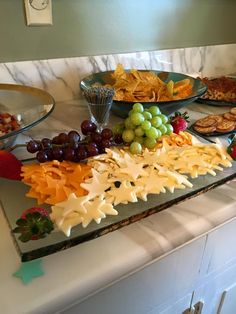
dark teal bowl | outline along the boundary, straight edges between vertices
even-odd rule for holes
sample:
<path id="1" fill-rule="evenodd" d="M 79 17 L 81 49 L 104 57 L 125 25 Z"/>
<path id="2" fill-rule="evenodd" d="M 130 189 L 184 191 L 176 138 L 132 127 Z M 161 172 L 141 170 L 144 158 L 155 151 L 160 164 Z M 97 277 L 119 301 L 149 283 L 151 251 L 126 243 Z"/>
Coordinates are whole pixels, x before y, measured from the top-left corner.
<path id="1" fill-rule="evenodd" d="M 196 100 L 206 92 L 207 87 L 200 79 L 196 79 L 187 75 L 181 73 L 150 70 L 155 73 L 166 83 L 171 80 L 175 82 L 182 80 L 187 78 L 191 80 L 193 86 L 193 90 L 192 94 L 187 97 L 180 100 L 171 101 L 155 102 L 141 102 L 145 108 L 149 108 L 150 106 L 157 105 L 160 109 L 163 114 L 169 115 L 188 105 Z M 103 85 L 108 84 L 113 84 L 114 80 L 111 75 L 115 71 L 106 71 L 92 74 L 86 77 L 80 82 L 80 86 L 81 90 L 91 87 L 95 84 Z M 118 116 L 123 118 L 127 117 L 128 113 L 132 108 L 132 107 L 135 102 L 118 101 L 114 100 L 112 106 L 112 112 Z M 148 71 L 146 70 L 138 70 L 141 71 Z"/>

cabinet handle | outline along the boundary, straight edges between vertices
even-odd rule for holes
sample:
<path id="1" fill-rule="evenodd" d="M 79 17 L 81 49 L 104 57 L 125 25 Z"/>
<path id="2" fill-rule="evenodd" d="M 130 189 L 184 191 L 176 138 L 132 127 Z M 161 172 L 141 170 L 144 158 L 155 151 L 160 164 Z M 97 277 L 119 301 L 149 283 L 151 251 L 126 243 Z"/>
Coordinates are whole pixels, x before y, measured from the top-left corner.
<path id="1" fill-rule="evenodd" d="M 195 314 L 195 310 L 194 306 L 191 306 L 191 307 L 185 310 L 182 314 Z"/>
<path id="2" fill-rule="evenodd" d="M 182 314 L 201 314 L 203 308 L 204 302 L 202 301 L 197 302 L 195 305 L 194 305 L 184 311 Z"/>
<path id="3" fill-rule="evenodd" d="M 204 304 L 203 301 L 201 301 L 197 302 L 194 306 L 194 310 L 195 308 L 194 314 L 201 314 L 203 307 Z"/>

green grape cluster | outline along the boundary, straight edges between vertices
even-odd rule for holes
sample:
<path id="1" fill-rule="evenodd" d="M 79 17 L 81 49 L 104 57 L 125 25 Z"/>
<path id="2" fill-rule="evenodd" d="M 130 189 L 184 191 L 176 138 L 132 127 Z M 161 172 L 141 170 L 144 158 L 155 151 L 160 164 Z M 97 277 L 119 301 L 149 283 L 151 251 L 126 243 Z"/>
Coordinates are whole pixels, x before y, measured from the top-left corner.
<path id="1" fill-rule="evenodd" d="M 169 135 L 173 132 L 173 128 L 171 124 L 170 124 L 166 115 L 162 114 L 158 106 L 152 106 L 149 108 L 144 109 L 143 105 L 140 103 L 135 103 L 129 113 L 123 124 L 115 125 L 115 132 L 122 134 L 122 138 L 124 143 L 128 144 L 130 148 L 130 152 L 133 154 L 141 154 L 143 145 L 149 149 L 153 149 L 156 145 L 157 141 L 161 136 L 165 134 Z"/>

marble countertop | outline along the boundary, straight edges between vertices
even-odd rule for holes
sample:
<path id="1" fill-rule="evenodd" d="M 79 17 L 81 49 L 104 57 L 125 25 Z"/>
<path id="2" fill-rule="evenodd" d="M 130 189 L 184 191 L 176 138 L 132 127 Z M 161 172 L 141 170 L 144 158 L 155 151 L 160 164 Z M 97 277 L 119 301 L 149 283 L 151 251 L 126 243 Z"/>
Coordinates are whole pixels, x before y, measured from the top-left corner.
<path id="1" fill-rule="evenodd" d="M 0 297 L 1 311 L 6 314 L 16 313 L 53 313 L 80 301 L 99 290 L 112 283 L 167 254 L 190 241 L 209 232 L 232 219 L 236 219 L 236 180 L 191 199 L 118 230 L 96 239 L 55 254 L 43 258 L 44 276 L 36 278 L 29 285 L 23 285 L 21 281 L 11 275 L 19 268 L 20 260 L 14 247 L 7 224 L 2 212 L 0 210 L 0 228 L 1 232 L 0 243 L 1 256 L 0 263 Z M 58 103 L 51 116 L 33 129 L 18 137 L 18 142 L 25 142 L 29 136 L 36 137 L 47 137 L 73 128 L 78 129 L 81 120 L 88 117 L 88 112 L 85 104 L 74 102 Z M 225 110 L 217 108 L 204 106 L 197 104 L 191 104 L 187 109 L 193 119 L 207 113 Z M 20 159 L 29 157 L 25 152 L 19 149 L 16 154 Z M 119 118 L 111 116 L 112 122 L 119 121 Z"/>

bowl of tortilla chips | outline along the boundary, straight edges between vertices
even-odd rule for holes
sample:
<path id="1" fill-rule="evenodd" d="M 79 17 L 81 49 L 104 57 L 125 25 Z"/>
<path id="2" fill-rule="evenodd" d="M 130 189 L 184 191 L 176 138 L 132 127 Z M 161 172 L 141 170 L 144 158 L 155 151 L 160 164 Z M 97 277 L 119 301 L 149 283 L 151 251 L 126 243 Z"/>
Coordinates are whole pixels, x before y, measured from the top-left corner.
<path id="1" fill-rule="evenodd" d="M 133 69 L 129 70 L 125 70 L 121 64 L 118 64 L 115 71 L 109 71 L 94 73 L 84 78 L 80 83 L 80 87 L 82 91 L 88 88 L 101 86 L 106 87 L 113 88 L 115 92 L 113 99 L 112 109 L 113 113 L 123 118 L 125 118 L 130 110 L 131 110 L 134 103 L 139 102 L 146 108 L 156 105 L 159 107 L 162 113 L 169 115 L 183 107 L 184 107 L 196 100 L 206 92 L 207 86 L 200 80 L 181 73 L 171 72 L 166 72 L 154 70 L 139 70 Z"/>

